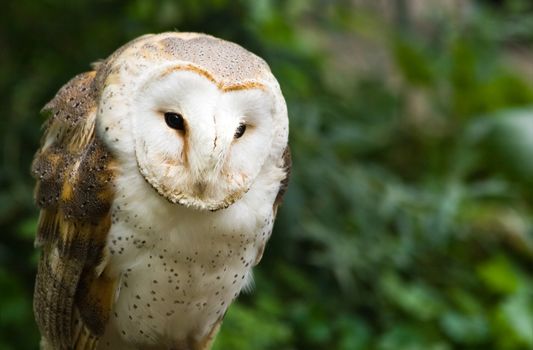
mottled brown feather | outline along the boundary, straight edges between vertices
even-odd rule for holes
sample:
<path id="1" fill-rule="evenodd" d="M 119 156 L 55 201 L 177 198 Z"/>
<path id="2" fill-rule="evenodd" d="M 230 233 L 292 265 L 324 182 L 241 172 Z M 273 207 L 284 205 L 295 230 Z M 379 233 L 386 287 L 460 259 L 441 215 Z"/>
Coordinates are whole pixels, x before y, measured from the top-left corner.
<path id="1" fill-rule="evenodd" d="M 282 156 L 283 162 L 283 167 L 286 172 L 284 179 L 281 181 L 280 186 L 278 193 L 274 202 L 274 213 L 276 213 L 277 209 L 281 204 L 283 202 L 283 198 L 287 190 L 290 178 L 292 165 L 292 159 L 291 152 L 289 146 L 287 146 Z"/>
<path id="2" fill-rule="evenodd" d="M 34 308 L 37 323 L 43 338 L 42 347 L 52 349 L 95 349 L 109 316 L 116 281 L 109 280 L 104 272 L 98 275 L 96 268 L 103 262 L 107 234 L 111 225 L 110 208 L 113 198 L 113 159 L 95 133 L 95 116 L 98 87 L 94 84 L 96 72 L 92 71 L 77 76 L 67 83 L 43 109 L 48 118 L 41 148 L 36 154 L 32 167 L 32 174 L 36 179 L 35 200 L 41 210 L 35 244 L 42 248 L 35 285 Z"/>

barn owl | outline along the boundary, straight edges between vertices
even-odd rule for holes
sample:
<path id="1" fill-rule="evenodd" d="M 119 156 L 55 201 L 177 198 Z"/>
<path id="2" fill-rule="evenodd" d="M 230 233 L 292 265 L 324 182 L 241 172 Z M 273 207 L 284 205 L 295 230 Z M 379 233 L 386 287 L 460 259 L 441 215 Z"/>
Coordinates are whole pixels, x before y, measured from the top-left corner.
<path id="1" fill-rule="evenodd" d="M 70 80 L 42 110 L 47 118 L 43 139 L 32 166 L 32 172 L 37 181 L 35 196 L 40 212 L 36 244 L 41 250 L 34 295 L 34 309 L 43 349 L 209 349 L 229 305 L 252 280 L 251 268 L 260 261 L 286 187 L 291 164 L 288 146 L 288 121 L 286 105 L 278 83 L 264 60 L 236 44 L 203 34 L 170 32 L 154 35 L 145 35 L 126 44 L 105 60 L 93 66 L 94 70 L 79 75 Z"/>

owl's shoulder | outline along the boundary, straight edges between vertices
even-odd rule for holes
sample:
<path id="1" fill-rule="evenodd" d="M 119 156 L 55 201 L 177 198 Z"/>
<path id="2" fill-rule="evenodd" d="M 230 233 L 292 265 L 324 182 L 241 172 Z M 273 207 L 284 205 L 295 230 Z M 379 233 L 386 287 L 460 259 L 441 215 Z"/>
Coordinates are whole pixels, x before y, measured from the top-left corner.
<path id="1" fill-rule="evenodd" d="M 108 204 L 112 201 L 111 181 L 114 176 L 113 159 L 108 149 L 96 134 L 95 128 L 96 120 L 96 101 L 97 89 L 94 84 L 95 70 L 77 75 L 61 88 L 52 100 L 42 109 L 42 113 L 48 118 L 45 123 L 45 130 L 40 149 L 36 152 L 32 166 L 32 174 L 37 181 L 35 199 L 39 207 L 43 210 L 61 211 L 66 217 L 83 221 L 91 221 L 95 223 L 102 214 L 108 211 Z M 38 231 L 38 239 L 42 238 Z"/>
<path id="2" fill-rule="evenodd" d="M 42 111 L 48 118 L 48 124 L 53 123 L 63 123 L 67 125 L 75 125 L 83 121 L 84 117 L 88 116 L 91 111 L 96 108 L 97 88 L 94 78 L 97 71 L 90 71 L 77 75 L 60 88 L 55 97 L 43 107 Z"/>

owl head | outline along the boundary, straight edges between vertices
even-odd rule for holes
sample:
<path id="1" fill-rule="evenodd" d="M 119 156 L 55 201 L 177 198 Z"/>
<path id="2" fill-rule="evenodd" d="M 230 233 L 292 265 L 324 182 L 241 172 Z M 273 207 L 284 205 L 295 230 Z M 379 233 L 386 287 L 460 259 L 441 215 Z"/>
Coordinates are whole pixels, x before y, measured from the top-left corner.
<path id="1" fill-rule="evenodd" d="M 265 168 L 277 166 L 287 143 L 288 123 L 286 106 L 278 84 L 267 65 L 262 59 L 237 45 L 208 35 L 192 33 L 165 33 L 141 37 L 119 49 L 99 67 L 95 81 L 101 86 L 96 117 L 97 133 L 117 156 L 118 160 L 134 165 L 149 185 L 170 202 L 202 210 L 215 210 L 226 208 L 244 195 Z"/>

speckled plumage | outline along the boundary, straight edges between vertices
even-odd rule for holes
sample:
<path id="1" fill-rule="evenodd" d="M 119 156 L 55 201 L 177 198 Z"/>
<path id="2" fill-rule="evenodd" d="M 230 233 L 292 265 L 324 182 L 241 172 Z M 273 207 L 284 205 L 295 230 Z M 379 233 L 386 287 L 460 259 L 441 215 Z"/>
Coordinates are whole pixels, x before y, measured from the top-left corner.
<path id="1" fill-rule="evenodd" d="M 42 111 L 49 116 L 41 147 L 36 155 L 32 170 L 37 182 L 35 198 L 41 210 L 36 243 L 42 250 L 35 290 L 34 307 L 44 349 L 208 349 L 228 306 L 251 281 L 251 268 L 258 263 L 271 232 L 277 208 L 285 191 L 290 167 L 290 155 L 287 145 L 288 127 L 286 107 L 278 84 L 263 60 L 235 44 L 202 34 L 190 33 L 164 33 L 143 36 L 120 48 L 106 60 L 94 65 L 95 70 L 73 78 Z M 169 128 L 162 116 L 169 111 L 183 115 L 186 127 L 180 131 Z M 235 128 L 242 124 L 247 125 L 246 134 L 236 139 Z"/>

